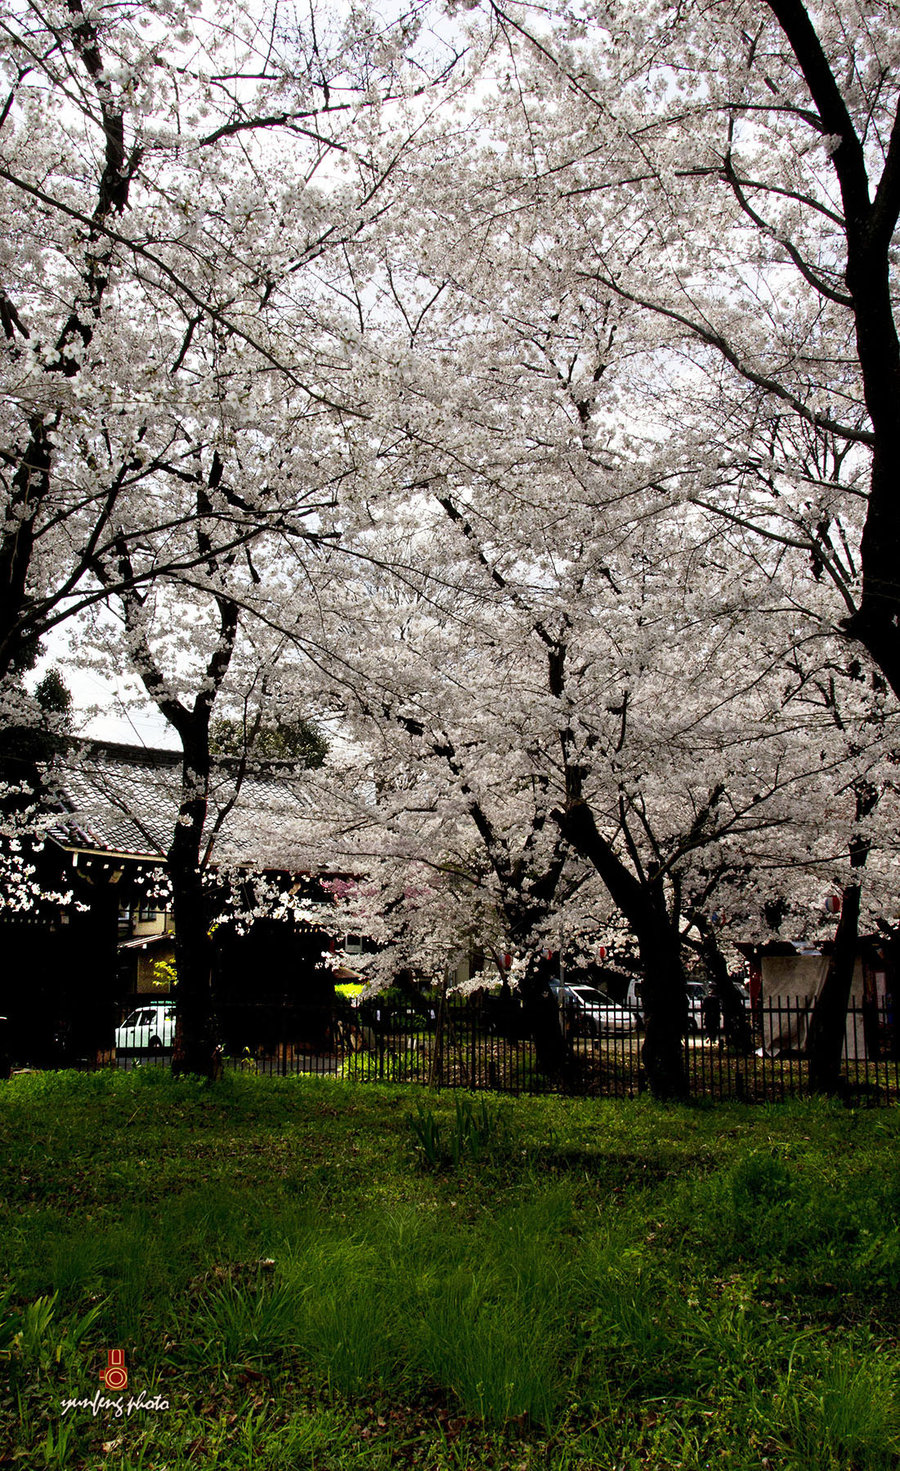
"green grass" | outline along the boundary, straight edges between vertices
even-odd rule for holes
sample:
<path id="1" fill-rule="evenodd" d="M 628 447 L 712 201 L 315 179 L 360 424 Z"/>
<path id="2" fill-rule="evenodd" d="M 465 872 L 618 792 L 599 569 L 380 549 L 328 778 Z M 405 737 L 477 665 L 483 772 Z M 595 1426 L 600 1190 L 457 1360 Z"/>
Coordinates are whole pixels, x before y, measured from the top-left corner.
<path id="1" fill-rule="evenodd" d="M 23 1077 L 0 1088 L 0 1142 L 7 1165 L 0 1197 L 0 1467 L 357 1471 L 412 1466 L 429 1471 L 634 1471 L 638 1468 L 815 1471 L 883 1471 L 900 1467 L 900 1360 L 896 1308 L 900 1277 L 900 1114 L 851 1112 L 826 1104 L 699 1108 L 547 1098 L 493 1099 L 316 1079 L 270 1080 L 240 1073 L 211 1088 L 148 1071 Z M 108 1348 L 124 1348 L 130 1375 L 123 1413 L 61 1406 L 96 1395 Z M 125 1409 L 141 1393 L 168 1401 L 168 1410 Z"/>

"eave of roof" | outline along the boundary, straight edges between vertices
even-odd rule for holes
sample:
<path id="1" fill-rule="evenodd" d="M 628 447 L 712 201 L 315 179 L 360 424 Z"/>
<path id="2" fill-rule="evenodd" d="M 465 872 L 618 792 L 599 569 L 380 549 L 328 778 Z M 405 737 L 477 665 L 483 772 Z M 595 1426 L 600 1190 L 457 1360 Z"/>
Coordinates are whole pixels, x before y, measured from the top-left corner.
<path id="1" fill-rule="evenodd" d="M 168 931 L 141 937 L 137 937 L 118 943 L 117 950 L 121 951 L 143 949 L 165 943 L 171 944 L 174 940 L 173 932 Z"/>
<path id="2" fill-rule="evenodd" d="M 50 839 L 58 848 L 76 857 L 84 856 L 107 860 L 118 859 L 123 861 L 149 863 L 158 866 L 165 866 L 166 858 L 158 853 L 129 851 L 87 846 L 68 841 L 57 835 L 58 831 L 50 834 Z"/>

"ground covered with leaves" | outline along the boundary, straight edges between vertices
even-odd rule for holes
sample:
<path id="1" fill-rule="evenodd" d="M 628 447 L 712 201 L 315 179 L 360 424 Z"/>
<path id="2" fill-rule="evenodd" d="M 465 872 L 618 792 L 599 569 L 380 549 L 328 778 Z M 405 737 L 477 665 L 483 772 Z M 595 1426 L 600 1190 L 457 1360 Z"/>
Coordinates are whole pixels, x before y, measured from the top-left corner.
<path id="1" fill-rule="evenodd" d="M 628 1471 L 632 1468 L 806 1468 L 810 1471 L 881 1471 L 900 1466 L 900 1172 L 897 1111 L 855 1112 L 825 1104 L 664 1108 L 646 1100 L 497 1099 L 308 1079 L 272 1080 L 237 1074 L 210 1088 L 147 1069 L 128 1074 L 24 1076 L 0 1087 L 0 1139 L 6 1172 L 0 1197 L 0 1467 L 360 1471 L 413 1467 L 428 1471 Z M 107 1388 L 99 1377 L 111 1349 L 124 1351 L 127 1388 Z"/>

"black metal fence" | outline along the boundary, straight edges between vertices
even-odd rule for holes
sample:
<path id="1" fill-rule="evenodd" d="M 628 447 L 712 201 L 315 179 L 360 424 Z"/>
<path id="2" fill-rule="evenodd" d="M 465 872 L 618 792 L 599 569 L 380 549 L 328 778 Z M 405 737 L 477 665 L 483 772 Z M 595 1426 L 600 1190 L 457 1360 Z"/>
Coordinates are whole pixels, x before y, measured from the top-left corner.
<path id="1" fill-rule="evenodd" d="M 246 1006 L 223 1019 L 224 1067 L 274 1076 L 319 1075 L 358 1081 L 392 1082 L 520 1093 L 560 1092 L 609 1097 L 636 1097 L 648 1087 L 641 1059 L 643 1035 L 640 1029 L 591 1034 L 574 1026 L 569 1034 L 570 1064 L 562 1075 L 542 1072 L 536 1047 L 519 1012 L 510 1012 L 502 1025 L 477 1006 L 455 1004 L 441 1012 L 378 1008 L 293 1008 L 281 1018 L 268 1006 L 264 1018 Z M 809 1093 L 809 1068 L 805 1047 L 812 1005 L 796 999 L 758 1006 L 732 1036 L 724 1030 L 713 1036 L 692 1032 L 683 1039 L 685 1068 L 691 1098 L 775 1102 Z M 848 1097 L 860 1102 L 876 1104 L 900 1102 L 900 1041 L 891 1008 L 853 1004 L 847 1012 L 842 1073 Z M 105 1057 L 118 1066 L 169 1065 L 171 1050 Z M 250 1039 L 240 1047 L 241 1027 Z"/>

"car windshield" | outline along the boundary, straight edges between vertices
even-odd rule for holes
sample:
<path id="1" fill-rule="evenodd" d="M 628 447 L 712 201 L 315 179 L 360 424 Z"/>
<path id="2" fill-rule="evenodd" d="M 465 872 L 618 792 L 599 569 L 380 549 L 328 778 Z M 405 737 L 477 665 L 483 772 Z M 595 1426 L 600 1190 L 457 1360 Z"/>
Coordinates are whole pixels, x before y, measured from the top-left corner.
<path id="1" fill-rule="evenodd" d="M 121 1025 L 123 1027 L 134 1027 L 151 1024 L 162 1019 L 163 1013 L 161 1008 L 152 1007 L 134 1011 L 125 1018 Z M 169 1008 L 164 1014 L 169 1017 L 174 1017 L 174 1008 Z"/>
<path id="2" fill-rule="evenodd" d="M 612 1006 L 616 1004 L 604 993 L 590 987 L 576 986 L 568 989 L 579 999 L 591 1005 L 598 1006 Z"/>

